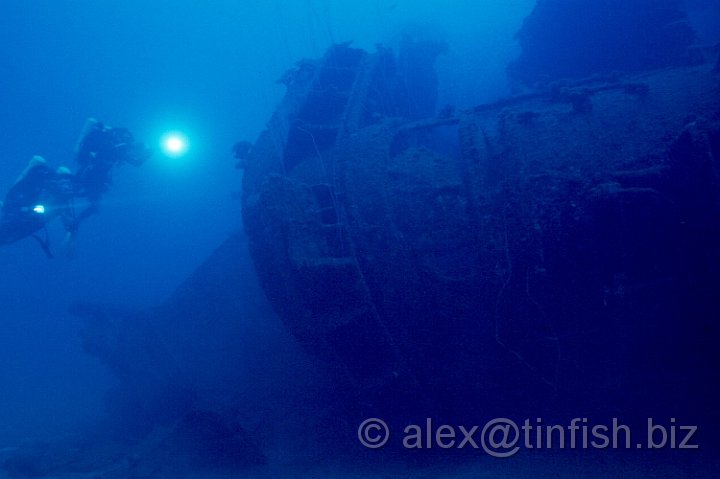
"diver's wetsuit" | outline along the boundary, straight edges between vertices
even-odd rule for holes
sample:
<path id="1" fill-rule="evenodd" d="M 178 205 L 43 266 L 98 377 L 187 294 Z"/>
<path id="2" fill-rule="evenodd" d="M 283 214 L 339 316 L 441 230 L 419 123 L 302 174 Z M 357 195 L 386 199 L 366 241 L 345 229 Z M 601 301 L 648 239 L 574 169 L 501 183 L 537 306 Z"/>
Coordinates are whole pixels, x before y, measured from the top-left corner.
<path id="1" fill-rule="evenodd" d="M 112 181 L 112 170 L 118 165 L 125 162 L 135 166 L 140 166 L 150 155 L 150 151 L 144 144 L 135 142 L 132 134 L 126 128 L 111 128 L 91 118 L 86 123 L 83 134 L 76 150 L 76 160 L 78 168 L 74 178 L 74 192 L 76 197 L 88 199 L 88 206 L 80 212 L 74 222 L 73 230 L 85 219 L 98 211 L 101 198 L 110 188 Z"/>
<path id="2" fill-rule="evenodd" d="M 32 235 L 43 228 L 49 222 L 56 217 L 61 216 L 66 227 L 71 221 L 72 180 L 68 175 L 61 175 L 43 163 L 32 166 L 10 190 L 6 196 L 2 206 L 2 213 L 0 217 L 0 244 L 7 244 Z"/>
<path id="3" fill-rule="evenodd" d="M 78 167 L 75 177 L 76 191 L 77 196 L 86 197 L 93 201 L 99 200 L 102 195 L 107 192 L 112 182 L 111 173 L 113 168 L 127 158 L 127 151 L 132 144 L 132 135 L 126 130 L 121 128 L 111 129 L 98 122 L 90 124 L 89 129 L 81 140 L 80 144 L 76 153 L 76 159 Z"/>

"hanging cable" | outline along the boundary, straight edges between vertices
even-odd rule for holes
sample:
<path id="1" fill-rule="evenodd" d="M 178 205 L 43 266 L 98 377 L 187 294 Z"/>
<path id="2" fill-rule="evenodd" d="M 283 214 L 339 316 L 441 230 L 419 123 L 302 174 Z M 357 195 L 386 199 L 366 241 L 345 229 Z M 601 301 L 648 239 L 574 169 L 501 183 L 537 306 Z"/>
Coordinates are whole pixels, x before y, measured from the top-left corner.
<path id="1" fill-rule="evenodd" d="M 324 19 L 324 24 L 326 33 L 330 44 L 335 45 L 336 43 L 331 24 L 329 20 L 330 16 L 330 11 L 326 1 L 325 0 L 321 0 L 324 16 L 323 21 Z"/>

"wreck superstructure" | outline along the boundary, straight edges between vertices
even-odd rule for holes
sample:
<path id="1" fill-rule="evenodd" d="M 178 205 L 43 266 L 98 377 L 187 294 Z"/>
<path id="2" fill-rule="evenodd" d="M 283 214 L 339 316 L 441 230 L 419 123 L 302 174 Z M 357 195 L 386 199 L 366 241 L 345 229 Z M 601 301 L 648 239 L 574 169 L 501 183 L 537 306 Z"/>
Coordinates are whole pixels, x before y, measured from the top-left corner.
<path id="1" fill-rule="evenodd" d="M 288 77 L 288 94 L 250 153 L 244 178 L 243 213 L 252 255 L 264 290 L 290 331 L 310 351 L 338 369 L 361 391 L 412 389 L 414 384 L 448 390 L 447 407 L 500 390 L 506 402 L 533 390 L 539 397 L 588 379 L 619 383 L 635 374 L 598 366 L 601 357 L 610 366 L 632 354 L 625 340 L 636 339 L 656 311 L 637 306 L 650 295 L 658 295 L 660 336 L 676 331 L 670 310 L 685 300 L 687 275 L 701 266 L 689 250 L 700 237 L 718 239 L 718 204 L 720 177 L 717 119 L 720 84 L 711 64 L 666 70 L 627 77 L 618 74 L 572 82 L 557 82 L 532 93 L 457 112 L 447 109 L 440 116 L 417 121 L 409 110 L 413 97 L 424 93 L 403 91 L 403 75 L 387 49 L 371 54 L 340 44 L 316 62 L 303 62 Z M 621 346 L 607 354 L 596 338 L 618 338 Z M 717 265 L 715 246 L 706 252 Z M 508 373 L 518 387 L 506 387 Z"/>

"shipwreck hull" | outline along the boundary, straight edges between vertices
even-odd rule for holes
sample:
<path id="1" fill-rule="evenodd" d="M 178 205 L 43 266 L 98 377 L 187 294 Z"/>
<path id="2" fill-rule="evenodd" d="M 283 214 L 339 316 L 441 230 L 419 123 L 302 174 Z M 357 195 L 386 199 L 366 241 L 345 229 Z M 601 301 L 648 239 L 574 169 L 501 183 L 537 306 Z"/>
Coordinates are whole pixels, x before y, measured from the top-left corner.
<path id="1" fill-rule="evenodd" d="M 392 97 L 387 75 L 376 75 L 386 53 L 369 55 L 344 71 L 345 98 L 323 125 L 306 121 L 303 112 L 326 108 L 327 99 L 316 92 L 332 90 L 332 55 L 345 55 L 352 49 L 339 47 L 312 67 L 302 86 L 290 87 L 287 97 L 251 151 L 244 179 L 243 214 L 252 256 L 266 295 L 296 338 L 375 405 L 400 402 L 423 391 L 445 391 L 430 401 L 444 411 L 460 410 L 475 399 L 484 412 L 526 402 L 527 394 L 550 400 L 560 391 L 586 401 L 602 393 L 621 396 L 624 384 L 646 382 L 649 395 L 658 388 L 656 369 L 691 350 L 693 363 L 706 364 L 714 358 L 710 344 L 718 336 L 709 319 L 718 312 L 716 269 L 720 266 L 719 241 L 720 170 L 718 114 L 720 82 L 711 65 L 661 71 L 630 78 L 615 77 L 551 86 L 543 91 L 424 121 L 411 121 L 396 104 L 368 101 L 369 91 L 377 98 Z M 303 147 L 292 135 L 302 133 L 312 147 Z M 679 371 L 664 382 L 688 380 Z M 718 375 L 703 366 L 695 376 Z M 636 352 L 641 341 L 645 350 L 641 358 Z M 698 328 L 709 328 L 706 335 L 696 335 Z M 631 360 L 638 368 L 623 368 Z"/>

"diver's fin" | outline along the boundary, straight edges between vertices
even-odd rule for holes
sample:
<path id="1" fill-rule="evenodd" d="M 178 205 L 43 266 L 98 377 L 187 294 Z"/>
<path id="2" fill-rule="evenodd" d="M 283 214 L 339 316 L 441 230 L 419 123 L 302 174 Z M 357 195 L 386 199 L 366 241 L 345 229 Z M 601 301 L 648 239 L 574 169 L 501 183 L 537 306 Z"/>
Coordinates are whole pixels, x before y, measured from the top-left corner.
<path id="1" fill-rule="evenodd" d="M 54 255 L 53 255 L 51 250 L 50 247 L 49 239 L 47 238 L 43 239 L 38 236 L 37 234 L 33 234 L 32 237 L 33 238 L 37 241 L 48 258 L 49 259 L 54 259 Z"/>

